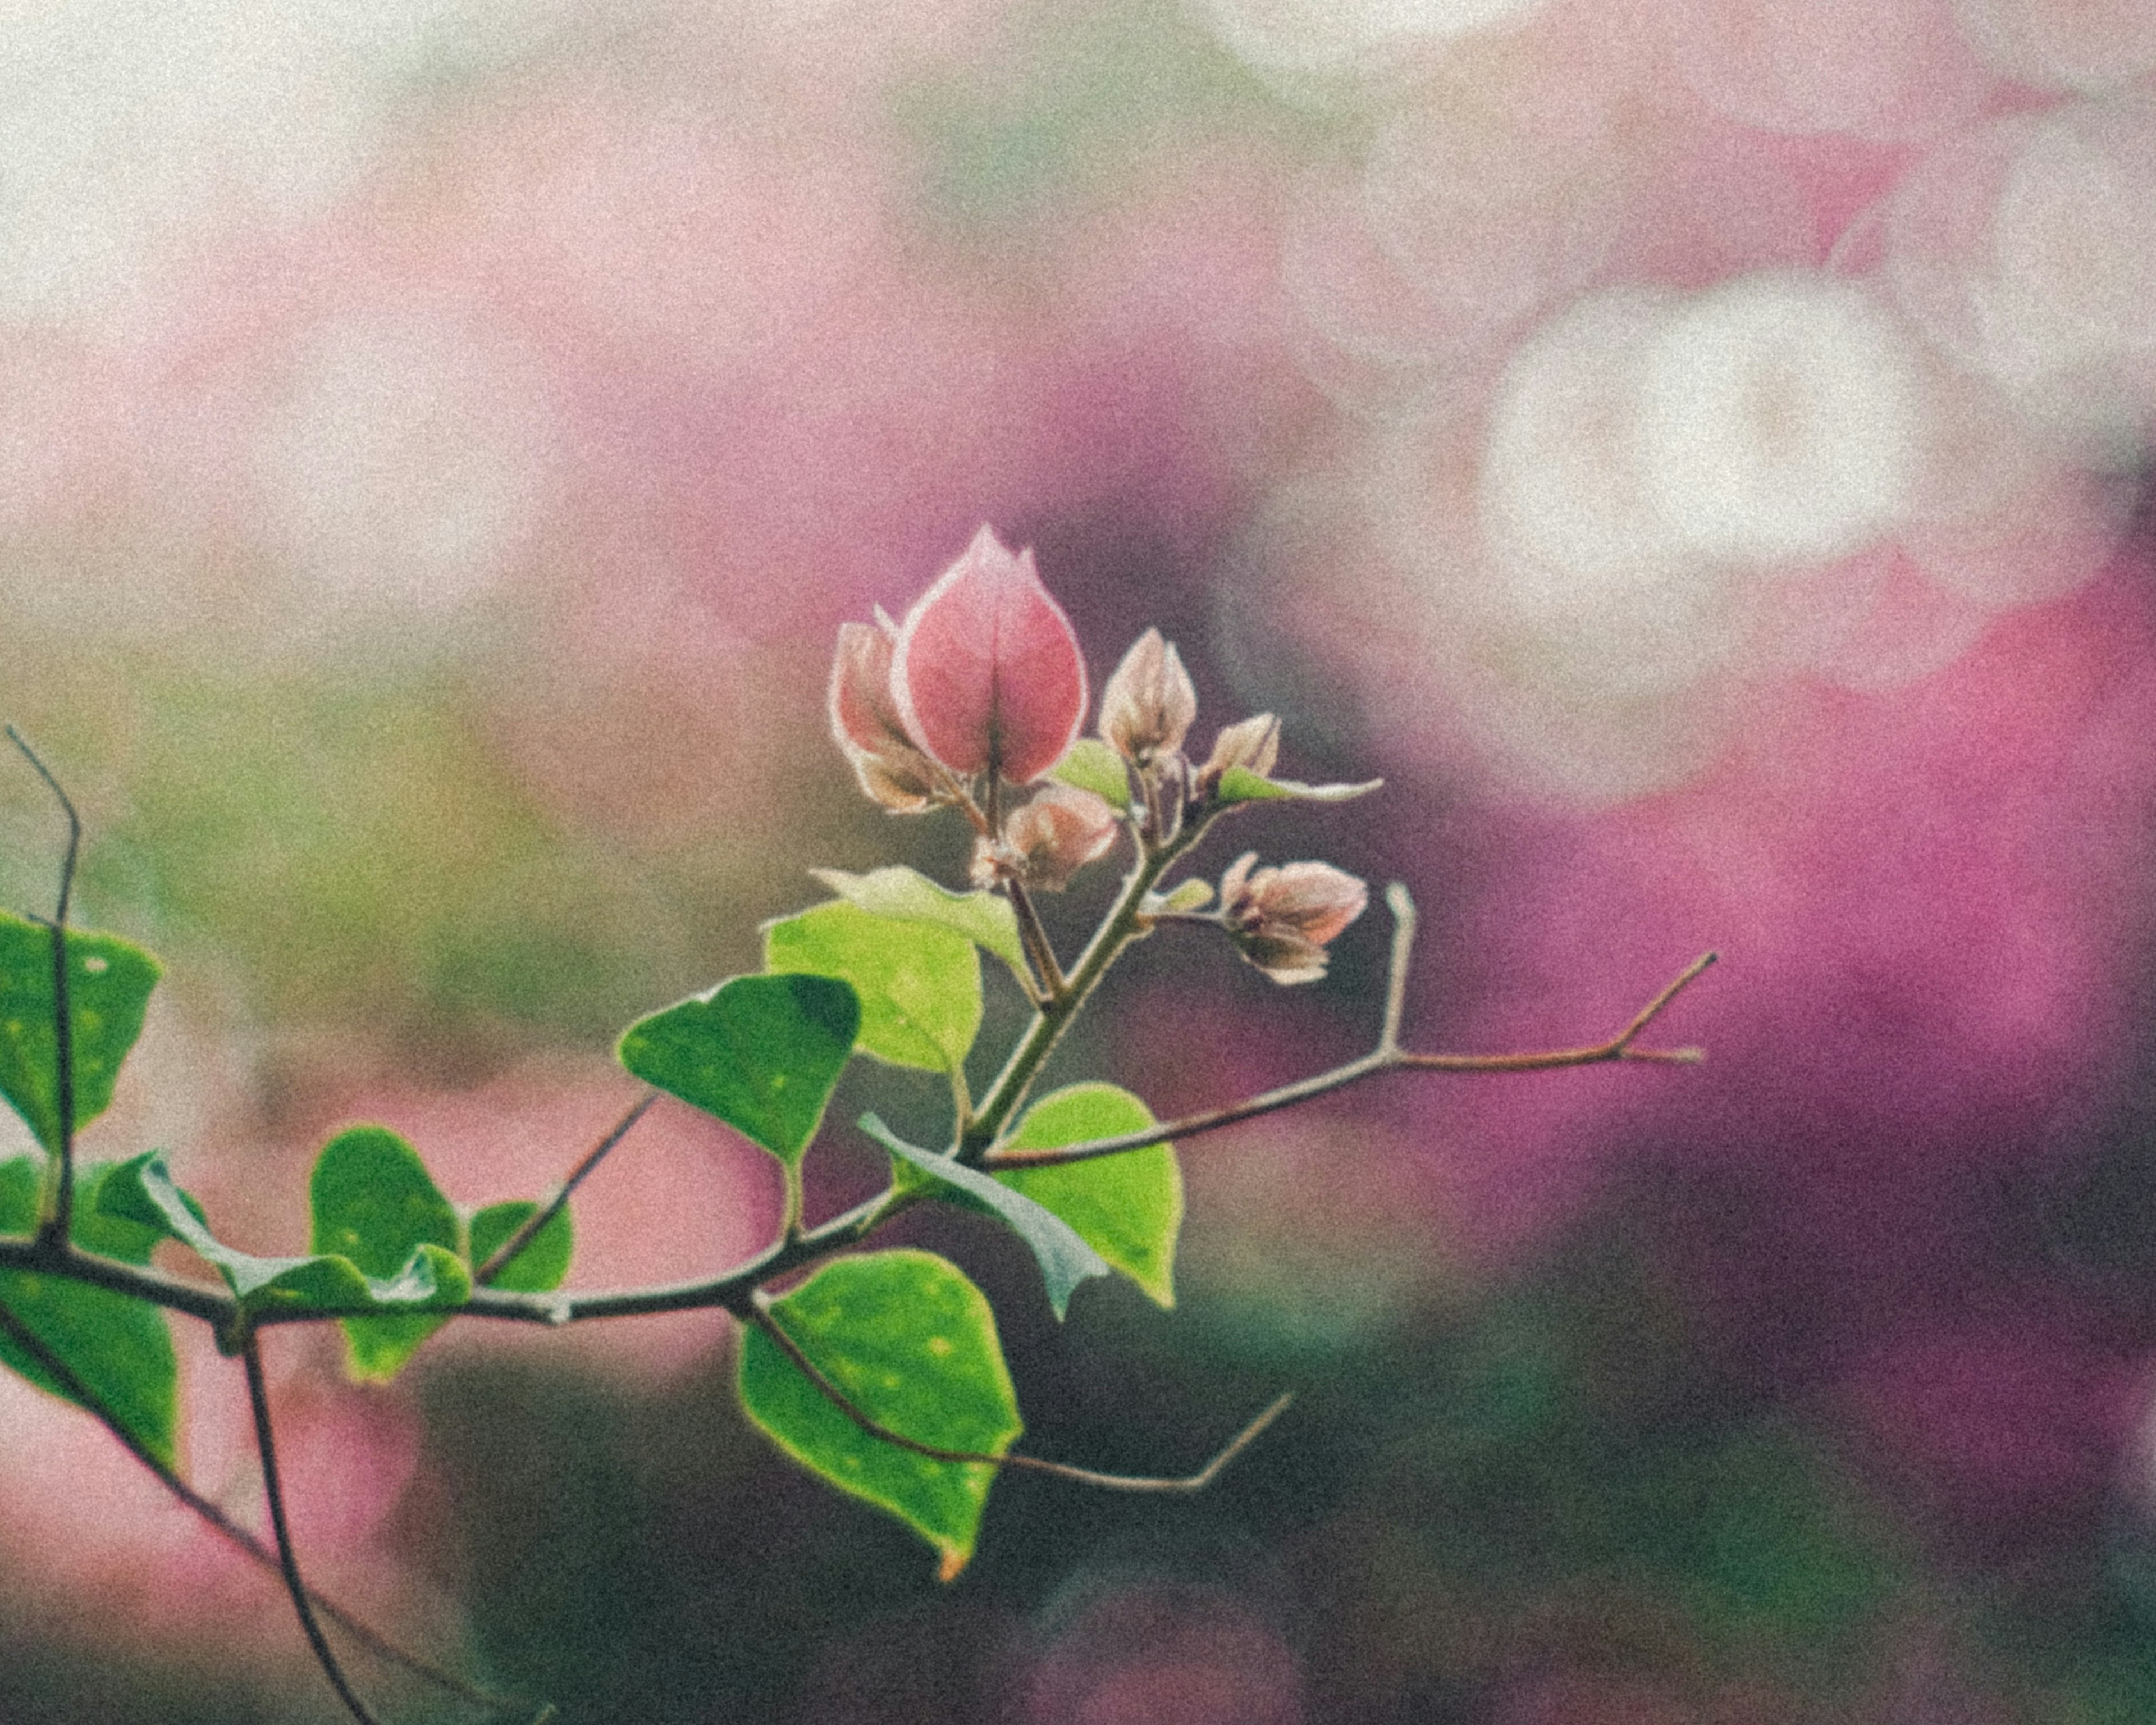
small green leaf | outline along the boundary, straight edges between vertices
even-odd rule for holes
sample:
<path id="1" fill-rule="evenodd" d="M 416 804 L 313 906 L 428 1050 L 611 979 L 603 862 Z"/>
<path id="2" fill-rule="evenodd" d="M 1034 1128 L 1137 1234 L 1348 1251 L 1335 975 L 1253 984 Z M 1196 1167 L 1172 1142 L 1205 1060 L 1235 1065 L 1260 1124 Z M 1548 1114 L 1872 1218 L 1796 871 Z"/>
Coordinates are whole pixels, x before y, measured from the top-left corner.
<path id="1" fill-rule="evenodd" d="M 316 1255 L 341 1256 L 370 1278 L 393 1278 L 423 1244 L 456 1254 L 463 1240 L 459 1219 L 409 1142 L 384 1127 L 361 1125 L 338 1133 L 322 1147 L 311 1176 L 311 1247 Z M 344 1319 L 347 1371 L 359 1381 L 387 1381 L 397 1373 L 420 1345 L 447 1320 L 444 1315 Z"/>
<path id="2" fill-rule="evenodd" d="M 868 1418 L 887 1430 L 939 1450 L 1001 1456 L 1024 1430 L 989 1305 L 979 1289 L 948 1261 L 924 1251 L 901 1250 L 839 1259 L 771 1305 L 773 1321 L 824 1378 Z M 970 1558 L 996 1469 L 986 1462 L 948 1462 L 921 1455 L 866 1433 L 834 1405 L 769 1337 L 753 1327 L 743 1334 L 738 1378 L 741 1399 L 749 1417 L 794 1460 L 841 1489 L 889 1512 L 919 1532 L 941 1554 L 942 1579 L 952 1579 Z"/>
<path id="3" fill-rule="evenodd" d="M 98 1193 L 100 1213 L 132 1222 L 179 1240 L 217 1269 L 244 1307 L 254 1311 L 336 1312 L 372 1309 L 403 1316 L 416 1310 L 451 1310 L 469 1300 L 470 1275 L 459 1255 L 431 1241 L 418 1245 L 390 1279 L 371 1278 L 341 1254 L 286 1258 L 259 1256 L 225 1245 L 211 1234 L 199 1204 L 172 1183 L 160 1152 L 151 1152 L 113 1167 Z"/>
<path id="4" fill-rule="evenodd" d="M 1212 899 L 1214 890 L 1209 882 L 1194 878 L 1183 880 L 1166 893 L 1148 895 L 1145 908 L 1150 913 L 1193 911 L 1200 909 Z"/>
<path id="5" fill-rule="evenodd" d="M 797 1164 L 819 1127 L 825 1106 L 855 1045 L 861 1019 L 860 1000 L 850 983 L 816 974 L 735 977 L 706 995 L 693 998 L 630 1025 L 619 1041 L 618 1056 L 624 1068 L 647 1082 L 722 1119 L 788 1165 Z"/>
<path id="6" fill-rule="evenodd" d="M 906 1164 L 957 1190 L 993 1212 L 1017 1232 L 1032 1250 L 1042 1271 L 1050 1304 L 1059 1321 L 1065 1316 L 1070 1295 L 1081 1281 L 1109 1273 L 1111 1265 L 1068 1223 L 1029 1196 L 999 1183 L 997 1178 L 898 1138 L 875 1113 L 862 1116 L 859 1127 Z"/>
<path id="7" fill-rule="evenodd" d="M 951 929 L 1002 960 L 1022 981 L 1029 976 L 1013 907 L 1004 897 L 986 891 L 952 893 L 911 868 L 892 865 L 859 875 L 828 869 L 811 870 L 813 876 L 845 900 L 877 916 Z"/>
<path id="8" fill-rule="evenodd" d="M 565 1204 L 495 1277 L 490 1286 L 511 1292 L 548 1292 L 558 1287 L 566 1276 L 573 1254 L 573 1230 L 569 1207 Z M 470 1262 L 475 1272 L 541 1208 L 530 1200 L 510 1200 L 485 1206 L 471 1217 Z"/>
<path id="9" fill-rule="evenodd" d="M 165 1314 L 146 1301 L 74 1281 L 29 1271 L 0 1271 L 0 1303 L 68 1367 L 97 1399 L 149 1452 L 169 1466 L 175 1462 L 177 1363 Z M 114 1165 L 101 1163 L 77 1168 L 72 1238 L 84 1250 L 132 1264 L 145 1263 L 161 1234 L 102 1214 L 97 1205 L 99 1193 Z M 0 1234 L 31 1234 L 36 1229 L 44 1183 L 44 1170 L 30 1158 L 0 1163 Z M 64 1396 L 58 1384 L 8 1336 L 0 1332 L 0 1360 L 44 1391 Z"/>
<path id="10" fill-rule="evenodd" d="M 1214 800 L 1222 804 L 1281 799 L 1336 803 L 1354 799 L 1381 788 L 1382 778 L 1356 783 L 1334 783 L 1315 786 L 1295 781 L 1266 778 L 1242 767 L 1230 768 L 1221 777 Z"/>
<path id="11" fill-rule="evenodd" d="M 946 927 L 879 916 L 842 899 L 767 925 L 763 932 L 766 969 L 773 973 L 805 973 L 840 978 L 854 986 L 862 1010 L 858 1045 L 863 1051 L 892 1064 L 938 1071 L 960 1071 L 981 1022 L 983 1007 L 979 961 L 973 942 Z"/>
<path id="12" fill-rule="evenodd" d="M 993 1178 L 1052 1212 L 1163 1308 L 1174 1305 L 1173 1272 L 1175 1248 L 1185 1205 L 1182 1178 L 1173 1145 L 1162 1144 L 1065 1165 L 999 1171 Z M 1112 1084 L 1094 1082 L 1071 1086 L 1043 1098 L 1029 1111 L 1009 1142 L 1013 1148 L 1055 1148 L 1142 1130 L 1157 1123 L 1152 1111 L 1138 1096 Z"/>
<path id="13" fill-rule="evenodd" d="M 1120 811 L 1128 807 L 1130 794 L 1128 777 L 1124 760 L 1106 742 L 1088 738 L 1077 741 L 1050 773 L 1049 777 L 1075 788 L 1091 792 Z"/>
<path id="14" fill-rule="evenodd" d="M 66 937 L 74 1127 L 79 1129 L 109 1106 L 119 1068 L 141 1033 L 147 999 L 162 973 L 151 955 L 112 935 L 71 930 Z M 59 1143 L 56 1026 L 50 930 L 18 916 L 0 911 L 0 1092 L 48 1149 L 57 1151 Z"/>

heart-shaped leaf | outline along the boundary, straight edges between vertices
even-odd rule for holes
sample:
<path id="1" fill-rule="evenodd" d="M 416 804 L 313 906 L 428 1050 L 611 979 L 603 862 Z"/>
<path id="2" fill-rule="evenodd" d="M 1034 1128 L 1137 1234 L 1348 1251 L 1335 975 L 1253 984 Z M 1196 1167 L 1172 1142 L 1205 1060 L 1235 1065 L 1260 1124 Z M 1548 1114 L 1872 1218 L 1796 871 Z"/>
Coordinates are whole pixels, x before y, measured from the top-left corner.
<path id="1" fill-rule="evenodd" d="M 1165 1143 L 1069 1164 L 998 1171 L 993 1178 L 1053 1213 L 1163 1308 L 1173 1306 L 1173 1262 L 1185 1202 L 1179 1164 L 1172 1145 Z M 1015 1149 L 1055 1148 L 1142 1130 L 1157 1123 L 1143 1100 L 1112 1084 L 1091 1082 L 1061 1089 L 1034 1103 L 1008 1142 Z"/>
<path id="2" fill-rule="evenodd" d="M 1008 899 L 988 891 L 951 892 L 911 868 L 890 865 L 860 875 L 829 869 L 811 870 L 812 875 L 844 899 L 871 913 L 891 919 L 941 927 L 958 933 L 1003 961 L 1022 981 L 1030 977 L 1014 910 Z"/>
<path id="3" fill-rule="evenodd" d="M 151 955 L 112 935 L 70 930 L 66 937 L 74 1127 L 80 1128 L 109 1106 L 120 1066 L 141 1033 L 147 999 L 162 972 Z M 49 1150 L 59 1145 L 56 1024 L 50 929 L 0 911 L 0 1092 Z"/>
<path id="4" fill-rule="evenodd" d="M 350 1260 L 365 1276 L 393 1280 L 423 1244 L 458 1253 L 463 1232 L 456 1210 L 439 1190 L 415 1149 L 397 1134 L 380 1127 L 360 1126 L 339 1132 L 323 1147 L 311 1176 L 311 1246 L 316 1255 L 334 1255 Z M 393 1377 L 420 1345 L 446 1321 L 446 1315 L 344 1319 L 348 1373 L 360 1381 L 385 1381 Z"/>
<path id="5" fill-rule="evenodd" d="M 99 1209 L 179 1240 L 216 1268 L 242 1305 L 251 1311 L 398 1314 L 453 1309 L 470 1299 L 470 1274 L 459 1255 L 432 1242 L 422 1243 L 388 1280 L 370 1277 L 341 1254 L 280 1258 L 261 1256 L 225 1245 L 212 1235 L 198 1203 L 172 1183 L 161 1153 L 152 1151 L 114 1167 L 98 1192 Z"/>
<path id="6" fill-rule="evenodd" d="M 788 1165 L 797 1164 L 818 1127 L 832 1091 L 854 1047 L 861 1022 L 860 1001 L 850 983 L 819 975 L 783 974 L 733 978 L 714 990 L 641 1019 L 622 1034 L 617 1057 L 633 1075 L 725 1121 Z"/>
<path id="7" fill-rule="evenodd" d="M 880 916 L 841 899 L 765 926 L 765 967 L 772 973 L 803 973 L 837 978 L 852 985 L 860 1000 L 861 1017 L 858 1045 L 865 1052 L 893 1064 L 932 1070 L 960 1072 L 980 1024 L 983 1009 L 979 961 L 973 942 L 945 927 Z"/>
<path id="8" fill-rule="evenodd" d="M 1040 1266 L 1052 1309 L 1059 1320 L 1065 1317 L 1071 1293 L 1081 1281 L 1109 1273 L 1111 1265 L 1066 1222 L 1028 1195 L 985 1173 L 901 1140 L 874 1113 L 863 1116 L 858 1125 L 908 1168 L 967 1196 L 1004 1220 L 1024 1240 Z"/>
<path id="9" fill-rule="evenodd" d="M 0 1271 L 0 1303 L 69 1368 L 97 1401 L 153 1455 L 168 1466 L 174 1463 L 177 1368 L 166 1313 L 142 1300 L 76 1281 L 28 1271 Z M 129 1263 L 145 1264 L 162 1233 L 105 1213 L 99 1205 L 100 1193 L 114 1165 L 103 1163 L 77 1168 L 72 1238 L 85 1250 Z M 30 1234 L 37 1225 L 44 1173 L 33 1159 L 23 1157 L 0 1164 L 0 1234 Z M 0 1360 L 43 1389 L 64 1396 L 65 1393 L 35 1358 L 0 1331 Z"/>
<path id="10" fill-rule="evenodd" d="M 925 1251 L 901 1250 L 839 1259 L 771 1305 L 772 1320 L 829 1383 L 865 1416 L 886 1430 L 940 1450 L 1001 1456 L 1024 1430 L 989 1305 L 979 1289 L 948 1261 Z M 770 1337 L 752 1327 L 742 1336 L 738 1380 L 741 1400 L 750 1418 L 795 1460 L 837 1487 L 886 1510 L 912 1527 L 939 1553 L 943 1579 L 953 1579 L 971 1557 L 996 1469 L 989 1463 L 944 1461 L 920 1455 L 865 1432 L 829 1400 Z"/>

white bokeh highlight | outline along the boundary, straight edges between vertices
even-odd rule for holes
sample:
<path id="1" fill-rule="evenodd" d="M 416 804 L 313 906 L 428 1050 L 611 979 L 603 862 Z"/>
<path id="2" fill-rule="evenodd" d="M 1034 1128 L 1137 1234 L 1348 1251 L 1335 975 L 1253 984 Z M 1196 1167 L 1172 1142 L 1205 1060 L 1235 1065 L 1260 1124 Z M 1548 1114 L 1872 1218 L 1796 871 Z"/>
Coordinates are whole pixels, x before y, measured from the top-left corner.
<path id="1" fill-rule="evenodd" d="M 1707 560 L 1756 563 L 1827 560 L 1860 548 L 1892 525 L 1907 505 L 1925 434 L 1915 357 L 1895 326 L 1856 287 L 1794 272 L 1738 279 L 1674 311 L 1647 346 L 1638 388 L 1636 434 L 1645 492 L 1659 521 L 1691 555 Z"/>
<path id="2" fill-rule="evenodd" d="M 1440 41 L 1518 23 L 1538 11 L 1546 0 L 1206 0 L 1207 15 L 1231 49 L 1256 67 L 1282 72 L 1331 72 L 1387 49 L 1421 41 Z"/>

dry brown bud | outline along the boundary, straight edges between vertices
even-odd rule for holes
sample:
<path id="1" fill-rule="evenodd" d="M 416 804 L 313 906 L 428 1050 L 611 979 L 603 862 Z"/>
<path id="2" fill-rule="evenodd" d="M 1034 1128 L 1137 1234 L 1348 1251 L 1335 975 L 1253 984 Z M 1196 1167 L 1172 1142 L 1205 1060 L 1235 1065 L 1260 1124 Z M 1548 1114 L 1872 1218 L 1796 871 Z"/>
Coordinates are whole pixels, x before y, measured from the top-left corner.
<path id="1" fill-rule="evenodd" d="M 1196 716 L 1196 694 L 1175 646 L 1164 641 L 1158 629 L 1149 628 L 1127 653 L 1102 691 L 1099 733 L 1123 758 L 1139 767 L 1178 751 Z"/>
<path id="2" fill-rule="evenodd" d="M 1244 957 L 1277 983 L 1289 984 L 1315 980 L 1325 973 L 1327 944 L 1358 917 L 1367 905 L 1367 888 L 1362 880 L 1327 864 L 1310 860 L 1255 870 L 1256 853 L 1246 853 L 1231 865 L 1220 881 L 1220 917 Z"/>
<path id="3" fill-rule="evenodd" d="M 1061 891 L 1078 870 L 1103 856 L 1112 845 L 1120 827 L 1116 811 L 1096 794 L 1052 781 L 1044 784 L 1006 819 L 1001 841 L 978 840 L 971 871 L 976 885 L 988 887 L 1011 877 L 1042 890 Z"/>
<path id="4" fill-rule="evenodd" d="M 918 813 L 947 798 L 942 774 L 906 734 L 891 689 L 894 646 L 887 622 L 881 627 L 849 623 L 841 625 L 829 688 L 829 716 L 832 736 L 849 761 L 865 793 L 891 813 Z"/>
<path id="5" fill-rule="evenodd" d="M 1218 736 L 1212 752 L 1198 774 L 1199 793 L 1207 797 L 1216 790 L 1224 773 L 1238 767 L 1263 777 L 1270 775 L 1278 757 L 1280 723 L 1276 715 L 1263 712 L 1224 728 Z"/>

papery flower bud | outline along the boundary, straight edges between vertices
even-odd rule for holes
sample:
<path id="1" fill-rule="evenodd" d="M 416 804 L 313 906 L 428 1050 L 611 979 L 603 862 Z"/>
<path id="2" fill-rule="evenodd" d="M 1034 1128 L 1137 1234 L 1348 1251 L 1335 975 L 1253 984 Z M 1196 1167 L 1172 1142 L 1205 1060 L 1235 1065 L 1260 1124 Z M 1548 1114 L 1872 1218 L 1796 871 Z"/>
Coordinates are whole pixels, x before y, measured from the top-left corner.
<path id="1" fill-rule="evenodd" d="M 1200 795 L 1211 795 L 1228 770 L 1239 767 L 1263 777 L 1270 775 L 1278 757 L 1280 723 L 1276 715 L 1263 712 L 1224 728 L 1218 736 L 1213 751 L 1199 771 L 1197 782 Z"/>
<path id="2" fill-rule="evenodd" d="M 977 842 L 973 866 L 974 884 L 988 888 L 1014 876 L 1027 886 L 1060 891 L 1079 869 L 1102 857 L 1114 844 L 1120 827 L 1115 810 L 1104 799 L 1090 792 L 1050 781 L 1007 818 L 1000 843 L 984 838 Z"/>
<path id="3" fill-rule="evenodd" d="M 829 718 L 833 737 L 852 766 L 865 794 L 893 813 L 919 813 L 944 798 L 935 766 L 908 737 L 891 689 L 895 643 L 886 628 L 849 623 L 841 625 L 828 692 Z"/>
<path id="4" fill-rule="evenodd" d="M 1256 853 L 1246 853 L 1229 868 L 1221 882 L 1219 916 L 1244 957 L 1276 982 L 1285 985 L 1315 980 L 1324 974 L 1327 963 L 1326 945 L 1360 915 L 1367 904 L 1367 888 L 1361 880 L 1322 862 L 1306 861 L 1254 870 Z"/>
<path id="5" fill-rule="evenodd" d="M 1196 716 L 1196 694 L 1175 646 L 1164 641 L 1157 628 L 1150 628 L 1131 646 L 1103 690 L 1098 726 L 1100 736 L 1126 760 L 1142 768 L 1158 757 L 1178 752 Z"/>
<path id="6" fill-rule="evenodd" d="M 1088 694 L 1083 660 L 1069 620 L 1039 579 L 1030 549 L 1015 556 L 984 526 L 965 552 L 908 610 L 896 645 L 891 688 L 906 732 L 920 748 L 956 774 L 968 775 L 993 768 L 1014 783 L 1027 783 L 1043 777 L 1070 747 L 1082 722 Z"/>

